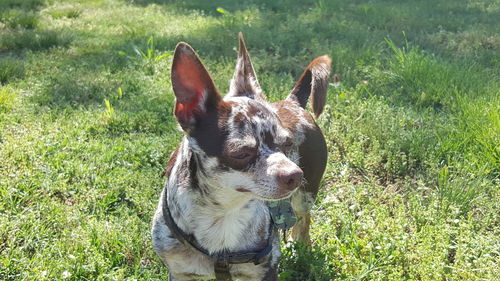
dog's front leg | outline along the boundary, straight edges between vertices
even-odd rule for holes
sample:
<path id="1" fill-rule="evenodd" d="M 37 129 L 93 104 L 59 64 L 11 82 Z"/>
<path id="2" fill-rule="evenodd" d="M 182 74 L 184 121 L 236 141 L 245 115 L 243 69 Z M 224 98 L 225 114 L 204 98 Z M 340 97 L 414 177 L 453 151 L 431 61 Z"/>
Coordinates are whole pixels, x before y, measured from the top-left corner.
<path id="1" fill-rule="evenodd" d="M 291 201 L 292 207 L 297 218 L 297 223 L 293 226 L 291 236 L 294 241 L 299 241 L 307 245 L 311 244 L 309 233 L 310 223 L 310 211 L 314 203 L 314 195 L 311 194 L 302 190 L 298 190 L 297 192 L 292 195 L 292 199 Z"/>

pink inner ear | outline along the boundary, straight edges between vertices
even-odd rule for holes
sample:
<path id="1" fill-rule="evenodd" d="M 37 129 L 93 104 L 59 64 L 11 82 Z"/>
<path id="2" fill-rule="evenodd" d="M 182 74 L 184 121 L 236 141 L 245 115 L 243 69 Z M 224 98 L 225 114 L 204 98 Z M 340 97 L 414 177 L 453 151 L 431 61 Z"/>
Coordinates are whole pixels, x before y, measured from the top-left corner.
<path id="1" fill-rule="evenodd" d="M 203 92 L 211 83 L 210 79 L 203 67 L 195 57 L 191 54 L 181 53 L 175 63 L 172 80 L 177 99 L 177 102 L 175 110 L 175 114 L 181 121 L 188 121 L 192 118 L 193 113 L 199 105 Z"/>
<path id="2" fill-rule="evenodd" d="M 175 110 L 175 114 L 179 120 L 181 120 L 184 122 L 189 122 L 198 105 L 201 95 L 202 94 L 200 94 L 196 96 L 196 97 L 192 102 L 188 102 L 184 103 L 177 102 Z"/>

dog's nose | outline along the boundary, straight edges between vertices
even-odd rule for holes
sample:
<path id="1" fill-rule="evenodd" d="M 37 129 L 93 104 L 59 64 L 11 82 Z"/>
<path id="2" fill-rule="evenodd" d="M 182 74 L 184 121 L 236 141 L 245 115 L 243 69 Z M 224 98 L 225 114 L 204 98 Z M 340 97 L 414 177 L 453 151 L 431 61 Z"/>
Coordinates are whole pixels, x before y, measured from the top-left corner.
<path id="1" fill-rule="evenodd" d="M 301 181 L 303 177 L 303 171 L 299 169 L 293 169 L 295 170 L 279 173 L 277 176 L 278 181 L 280 188 L 282 188 L 290 191 L 296 188 Z"/>

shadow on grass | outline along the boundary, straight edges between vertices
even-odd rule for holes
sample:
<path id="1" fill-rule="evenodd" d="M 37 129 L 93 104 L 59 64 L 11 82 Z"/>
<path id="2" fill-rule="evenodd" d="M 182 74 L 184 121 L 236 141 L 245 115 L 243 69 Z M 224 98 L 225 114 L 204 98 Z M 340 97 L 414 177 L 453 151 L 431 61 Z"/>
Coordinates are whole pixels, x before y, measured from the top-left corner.
<path id="1" fill-rule="evenodd" d="M 334 59 L 334 73 L 342 73 L 344 85 L 354 87 L 367 77 L 364 65 L 369 65 L 389 49 L 382 39 L 388 36 L 395 42 L 410 41 L 438 52 L 455 47 L 446 46 L 435 37 L 426 36 L 427 33 L 438 33 L 446 29 L 449 39 L 455 36 L 453 32 L 463 29 L 475 22 L 494 26 L 497 12 L 485 13 L 479 8 L 471 8 L 460 2 L 448 2 L 433 8 L 426 1 L 395 3 L 391 1 L 367 4 L 321 1 L 304 1 L 283 0 L 275 2 L 258 0 L 242 3 L 226 0 L 211 2 L 197 0 L 186 2 L 151 0 L 138 0 L 128 2 L 139 6 L 157 4 L 161 9 L 178 11 L 183 14 L 190 10 L 201 10 L 203 17 L 213 18 L 210 24 L 196 26 L 181 34 L 155 36 L 155 49 L 164 52 L 172 51 L 178 41 L 186 41 L 196 49 L 204 62 L 233 61 L 235 57 L 236 35 L 240 30 L 244 33 L 258 73 L 277 73 L 298 76 L 306 64 L 317 55 L 330 54 Z M 146 91 L 149 84 L 142 81 L 140 76 L 148 71 L 145 64 L 137 63 L 133 50 L 134 46 L 144 49 L 147 41 L 154 32 L 146 30 L 140 34 L 114 35 L 107 38 L 105 44 L 64 56 L 59 69 L 54 69 L 44 89 L 35 99 L 38 104 L 56 108 L 91 106 L 100 104 L 120 87 L 127 87 L 128 93 L 137 94 Z M 57 31 L 12 31 L 12 40 L 3 40 L 6 50 L 10 51 L 24 48 L 35 51 L 59 46 L 68 47 L 75 38 L 93 36 L 68 30 L 67 34 Z M 495 63 L 491 58 L 497 47 L 477 45 L 479 49 L 492 48 L 483 52 L 480 62 Z M 228 10 L 227 14 L 216 12 L 218 6 Z M 468 55 L 477 51 L 468 49 L 463 51 Z M 168 67 L 162 69 L 167 77 Z M 130 75 L 120 74 L 124 70 Z"/>
<path id="2" fill-rule="evenodd" d="M 0 51 L 5 52 L 14 52 L 19 53 L 25 50 L 36 51 L 41 51 L 55 47 L 68 47 L 74 38 L 74 36 L 67 30 L 32 30 L 16 29 L 14 30 L 10 30 L 3 32 L 0 36 Z"/>
<path id="3" fill-rule="evenodd" d="M 0 12 L 5 9 L 17 8 L 24 9 L 36 9 L 44 5 L 47 2 L 44 0 L 4 0 L 0 1 Z"/>
<path id="4" fill-rule="evenodd" d="M 170 9 L 189 10 L 201 10 L 205 15 L 230 18 L 239 13 L 253 9 L 258 12 L 259 22 L 234 26 L 237 29 L 255 30 L 262 43 L 279 47 L 282 51 L 291 50 L 293 54 L 297 54 L 297 43 L 309 42 L 343 44 L 352 49 L 366 48 L 369 42 L 383 42 L 383 37 L 389 37 L 396 42 L 408 41 L 425 49 L 449 58 L 463 57 L 488 67 L 497 67 L 499 62 L 500 42 L 495 35 L 500 26 L 500 11 L 486 2 L 469 3 L 465 1 L 441 1 L 437 3 L 431 0 L 419 1 L 399 1 L 389 0 L 366 3 L 362 1 L 313 1 L 281 0 L 277 1 L 259 0 L 248 1 L 244 3 L 229 0 L 213 1 L 194 0 L 181 2 L 169 0 L 136 0 L 130 3 L 143 6 L 154 4 Z M 225 37 L 228 33 L 218 29 L 217 36 Z M 216 11 L 219 7 L 225 9 L 228 13 L 224 15 Z"/>

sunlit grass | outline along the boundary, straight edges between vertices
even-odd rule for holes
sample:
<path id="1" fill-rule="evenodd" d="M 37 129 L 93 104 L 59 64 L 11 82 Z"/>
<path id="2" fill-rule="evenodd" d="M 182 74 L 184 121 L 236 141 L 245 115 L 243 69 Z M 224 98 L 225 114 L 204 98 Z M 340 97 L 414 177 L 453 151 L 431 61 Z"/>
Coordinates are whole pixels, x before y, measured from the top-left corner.
<path id="1" fill-rule="evenodd" d="M 280 280 L 494 280 L 500 275 L 498 262 L 500 147 L 500 45 L 498 13 L 500 8 L 496 1 L 379 1 L 375 2 L 329 1 L 257 0 L 245 5 L 236 1 L 96 0 L 30 0 L 22 1 L 0 0 L 0 197 L 0 280 L 125 280 L 166 280 L 167 270 L 152 251 L 149 234 L 150 223 L 164 180 L 162 176 L 167 158 L 182 137 L 172 115 L 173 97 L 169 77 L 173 49 L 178 41 L 189 42 L 199 53 L 221 92 L 226 91 L 234 68 L 238 32 L 243 30 L 264 93 L 273 101 L 285 98 L 306 64 L 316 56 L 328 54 L 334 59 L 333 71 L 342 81 L 331 85 L 326 110 L 318 121 L 328 141 L 329 159 L 322 190 L 313 213 L 312 250 L 298 245 L 284 245 Z"/>

